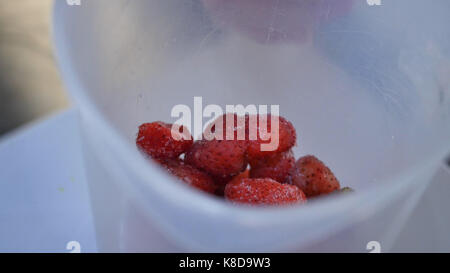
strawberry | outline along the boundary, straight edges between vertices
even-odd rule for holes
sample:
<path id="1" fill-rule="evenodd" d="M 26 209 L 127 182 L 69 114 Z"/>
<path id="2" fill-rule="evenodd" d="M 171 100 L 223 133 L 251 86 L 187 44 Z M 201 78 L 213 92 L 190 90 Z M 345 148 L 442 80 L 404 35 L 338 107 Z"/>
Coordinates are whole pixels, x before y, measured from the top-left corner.
<path id="1" fill-rule="evenodd" d="M 303 192 L 298 187 L 291 185 L 278 183 L 278 182 L 269 178 L 259 178 L 255 179 L 247 178 L 242 178 L 227 184 L 225 188 L 225 198 L 230 201 L 238 203 L 242 203 L 260 205 L 283 205 L 297 203 L 306 203 L 306 198 Z"/>
<path id="2" fill-rule="evenodd" d="M 230 140 L 214 140 L 202 140 L 196 141 L 186 153 L 185 158 L 185 162 L 216 177 L 229 177 L 238 174 L 246 169 L 247 165 L 247 161 L 245 155 L 247 146 L 246 142 Z"/>
<path id="3" fill-rule="evenodd" d="M 295 159 L 292 151 L 288 149 L 288 151 L 271 155 L 257 159 L 250 160 L 251 171 L 250 169 L 250 178 L 270 178 L 277 181 L 281 183 L 285 182 L 289 175 L 290 170 L 295 166 Z"/>
<path id="4" fill-rule="evenodd" d="M 321 161 L 314 156 L 310 155 L 301 158 L 296 162 L 295 166 L 291 171 L 291 173 L 288 179 L 288 183 L 295 185 L 304 191 L 307 197 L 312 197 L 330 193 L 340 189 L 340 184 L 339 182 L 329 168 Z"/>
<path id="5" fill-rule="evenodd" d="M 247 151 L 250 159 L 255 158 L 259 158 L 288 150 L 296 144 L 296 132 L 292 124 L 283 117 L 277 116 L 279 123 L 278 132 L 273 132 L 276 139 L 272 141 L 272 115 L 251 115 L 239 116 L 235 114 L 228 113 L 219 117 L 206 128 L 204 133 L 204 137 L 209 140 L 215 137 L 219 136 L 223 139 L 232 140 L 249 141 L 249 146 Z M 270 151 L 262 151 L 261 143 L 266 145 L 273 142 L 276 147 L 269 147 L 274 149 Z M 233 123 L 228 121 L 233 120 Z M 228 138 L 232 136 L 232 139 Z"/>
<path id="6" fill-rule="evenodd" d="M 215 193 L 217 189 L 217 185 L 214 182 L 213 178 L 207 174 L 191 166 L 186 164 L 180 159 L 171 159 L 169 160 L 159 161 L 166 170 L 171 174 L 177 177 L 181 180 L 190 185 L 205 192 L 210 193 Z"/>
<path id="7" fill-rule="evenodd" d="M 292 124 L 283 117 L 278 117 L 278 132 L 276 131 L 272 132 L 272 117 L 270 114 L 266 116 L 257 115 L 259 116 L 248 116 L 248 127 L 249 145 L 247 151 L 248 159 L 253 160 L 278 153 L 287 151 L 295 145 L 296 145 L 296 132 Z M 263 151 L 263 147 L 262 144 L 269 146 L 270 150 Z"/>
<path id="8" fill-rule="evenodd" d="M 225 188 L 228 183 L 231 183 L 244 178 L 249 178 L 249 171 L 248 169 L 243 172 L 237 175 L 229 177 L 230 176 L 224 177 L 215 177 L 214 180 L 218 188 L 216 192 L 216 195 L 220 196 L 224 196 L 224 192 Z"/>
<path id="9" fill-rule="evenodd" d="M 154 122 L 150 123 L 145 123 L 140 126 L 136 142 L 137 147 L 146 154 L 154 158 L 161 159 L 177 158 L 181 154 L 188 150 L 192 146 L 193 142 L 191 135 L 186 127 L 179 127 L 179 130 L 172 130 L 172 126 L 173 125 L 161 122 Z"/>

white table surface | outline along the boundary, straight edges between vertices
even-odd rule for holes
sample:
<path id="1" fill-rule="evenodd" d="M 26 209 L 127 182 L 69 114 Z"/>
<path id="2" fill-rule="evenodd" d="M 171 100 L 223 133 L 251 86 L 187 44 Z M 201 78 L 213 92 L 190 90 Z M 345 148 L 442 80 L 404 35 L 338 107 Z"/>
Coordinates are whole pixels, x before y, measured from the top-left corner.
<path id="1" fill-rule="evenodd" d="M 83 167 L 78 128 L 77 111 L 70 110 L 33 124 L 3 138 L 0 145 L 0 252 L 67 252 L 66 247 L 69 241 L 78 241 L 81 246 L 81 251 L 88 252 L 96 251 L 96 245 L 85 176 Z"/>
<path id="2" fill-rule="evenodd" d="M 0 139 L 0 252 L 70 252 L 66 249 L 68 242 L 75 241 L 80 244 L 82 252 L 96 252 L 96 242 L 83 165 L 78 127 L 78 111 L 71 109 L 25 127 Z M 426 252 L 441 251 L 450 252 L 450 197 L 450 171 L 443 164 L 431 185 L 422 198 L 394 246 L 393 251 L 422 251 Z"/>

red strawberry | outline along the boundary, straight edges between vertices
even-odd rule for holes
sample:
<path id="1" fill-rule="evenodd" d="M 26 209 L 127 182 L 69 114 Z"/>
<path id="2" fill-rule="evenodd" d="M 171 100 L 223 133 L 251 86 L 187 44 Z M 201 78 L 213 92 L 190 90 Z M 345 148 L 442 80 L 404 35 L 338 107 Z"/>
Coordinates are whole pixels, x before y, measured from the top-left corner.
<path id="1" fill-rule="evenodd" d="M 329 168 L 321 161 L 314 156 L 310 155 L 301 158 L 296 162 L 296 166 L 292 169 L 291 174 L 289 178 L 289 183 L 297 186 L 305 192 L 306 196 L 311 197 L 330 193 L 341 188 L 339 182 Z"/>
<path id="2" fill-rule="evenodd" d="M 274 127 L 272 132 L 272 121 L 272 117 L 270 114 L 266 116 L 258 115 L 256 120 L 256 116 L 248 116 L 248 122 L 249 146 L 247 150 L 249 160 L 251 160 L 278 153 L 287 151 L 296 144 L 296 132 L 292 124 L 283 117 L 278 117 L 278 133 Z M 270 148 L 268 150 L 263 151 L 263 145 L 271 147 L 265 147 L 265 149 Z"/>
<path id="3" fill-rule="evenodd" d="M 269 178 L 252 179 L 250 178 L 243 178 L 228 184 L 225 188 L 225 198 L 233 202 L 242 203 L 264 205 L 282 205 L 296 203 L 306 203 L 306 198 L 303 192 L 298 187 L 291 185 L 279 183 Z"/>
<path id="4" fill-rule="evenodd" d="M 245 155 L 247 146 L 246 142 L 229 140 L 201 140 L 195 142 L 191 148 L 186 153 L 184 161 L 216 177 L 224 177 L 236 175 L 246 169 L 247 165 L 247 161 Z"/>
<path id="5" fill-rule="evenodd" d="M 217 189 L 217 185 L 215 184 L 213 179 L 207 174 L 189 165 L 185 164 L 182 160 L 178 159 L 169 160 L 161 161 L 160 162 L 168 171 L 170 173 L 175 176 L 179 178 L 186 183 L 192 186 L 205 192 L 211 193 L 215 193 Z"/>
<path id="6" fill-rule="evenodd" d="M 230 183 L 236 182 L 238 180 L 245 178 L 249 178 L 249 171 L 248 169 L 243 172 L 237 175 L 230 177 L 224 177 L 214 178 L 214 180 L 218 188 L 216 191 L 216 195 L 220 196 L 224 196 L 224 191 L 227 184 Z"/>
<path id="7" fill-rule="evenodd" d="M 251 168 L 250 173 L 250 178 L 270 178 L 279 182 L 284 183 L 289 175 L 290 170 L 295 166 L 295 159 L 293 154 L 291 150 L 288 151 L 271 155 L 258 159 L 251 160 L 250 163 Z"/>
<path id="8" fill-rule="evenodd" d="M 186 127 L 179 127 L 179 130 L 172 130 L 172 126 L 173 125 L 161 122 L 155 122 L 151 123 L 145 123 L 140 126 L 136 142 L 141 151 L 154 158 L 166 159 L 171 158 L 176 158 L 187 150 L 192 146 L 193 142 L 191 135 Z"/>
<path id="9" fill-rule="evenodd" d="M 259 158 L 288 150 L 296 144 L 296 133 L 292 124 L 283 117 L 273 116 L 279 119 L 278 132 L 273 132 L 275 139 L 272 140 L 272 115 L 251 115 L 239 116 L 236 114 L 229 113 L 219 117 L 205 129 L 203 136 L 208 140 L 218 137 L 229 140 L 238 140 L 243 141 L 245 140 L 249 142 L 248 153 L 249 158 Z M 270 146 L 267 144 L 273 144 L 273 147 L 263 147 L 260 145 Z M 261 148 L 270 149 L 263 151 Z"/>

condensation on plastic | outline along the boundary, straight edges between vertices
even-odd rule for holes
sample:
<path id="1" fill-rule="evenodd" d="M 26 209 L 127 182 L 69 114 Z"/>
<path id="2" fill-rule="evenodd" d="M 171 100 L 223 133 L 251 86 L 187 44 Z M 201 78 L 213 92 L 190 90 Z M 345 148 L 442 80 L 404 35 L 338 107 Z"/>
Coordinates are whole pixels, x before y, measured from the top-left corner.
<path id="1" fill-rule="evenodd" d="M 81 6 L 70 6 L 63 0 L 56 0 L 54 11 L 54 39 L 62 74 L 71 95 L 81 110 L 86 165 L 100 248 L 104 251 L 159 251 L 146 231 L 156 229 L 171 243 L 186 250 L 217 251 L 250 251 L 303 250 L 319 241 L 326 241 L 339 232 L 341 240 L 329 249 L 364 251 L 366 242 L 376 239 L 391 244 L 407 213 L 414 207 L 413 194 L 427 183 L 450 147 L 450 18 L 450 3 L 445 0 L 408 0 L 382 1 L 382 6 L 370 6 L 364 1 L 323 1 L 316 5 L 307 0 L 251 1 L 189 0 L 111 0 L 81 1 Z M 203 96 L 203 104 L 255 104 L 280 105 L 280 114 L 292 121 L 298 132 L 299 145 L 294 150 L 296 155 L 315 154 L 329 165 L 343 184 L 357 189 L 355 194 L 309 202 L 307 206 L 288 208 L 240 208 L 195 191 L 176 181 L 147 161 L 135 150 L 134 141 L 138 125 L 144 122 L 158 120 L 173 122 L 170 113 L 173 106 L 180 104 L 193 106 L 193 96 Z"/>

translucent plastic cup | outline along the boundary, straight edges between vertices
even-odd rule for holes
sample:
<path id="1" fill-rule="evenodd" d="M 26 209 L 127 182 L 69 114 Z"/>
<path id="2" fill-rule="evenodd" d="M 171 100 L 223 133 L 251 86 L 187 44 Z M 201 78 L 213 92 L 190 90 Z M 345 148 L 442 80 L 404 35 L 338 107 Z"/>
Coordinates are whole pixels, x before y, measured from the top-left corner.
<path id="1" fill-rule="evenodd" d="M 368 5 L 366 1 L 322 1 L 319 6 L 307 0 L 260 1 L 261 6 L 250 0 L 224 2 L 217 0 L 112 0 L 80 1 L 80 5 L 68 5 L 66 0 L 56 0 L 54 10 L 54 40 L 63 78 L 81 113 L 86 168 L 100 251 L 366 251 L 367 242 L 378 241 L 384 251 L 388 251 L 405 221 L 450 147 L 450 32 L 449 26 L 450 3 L 446 0 L 410 0 L 382 1 L 382 6 Z M 135 138 L 139 124 L 155 120 L 176 121 L 170 116 L 173 105 L 184 104 L 193 107 L 193 96 L 203 97 L 203 104 L 279 105 L 281 115 L 292 121 L 298 133 L 298 145 L 294 151 L 297 156 L 315 154 L 329 165 L 343 185 L 354 187 L 355 193 L 312 200 L 303 206 L 264 208 L 240 207 L 197 191 L 181 183 L 144 158 L 136 149 Z"/>

